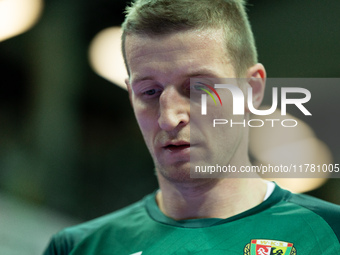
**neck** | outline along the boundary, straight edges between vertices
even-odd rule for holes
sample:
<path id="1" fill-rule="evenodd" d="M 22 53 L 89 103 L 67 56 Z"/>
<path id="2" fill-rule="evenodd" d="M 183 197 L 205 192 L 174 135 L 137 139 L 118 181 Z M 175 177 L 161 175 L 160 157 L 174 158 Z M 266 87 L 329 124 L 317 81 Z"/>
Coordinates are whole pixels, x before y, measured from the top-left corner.
<path id="1" fill-rule="evenodd" d="M 204 218 L 227 218 L 245 211 L 259 204 L 263 201 L 266 191 L 266 183 L 262 180 L 258 178 L 244 179 L 245 178 L 233 179 L 201 179 L 195 183 L 185 184 L 176 184 L 170 183 L 159 175 L 159 180 L 161 191 L 157 193 L 156 199 L 159 207 L 162 212 L 169 217 L 178 220 Z"/>

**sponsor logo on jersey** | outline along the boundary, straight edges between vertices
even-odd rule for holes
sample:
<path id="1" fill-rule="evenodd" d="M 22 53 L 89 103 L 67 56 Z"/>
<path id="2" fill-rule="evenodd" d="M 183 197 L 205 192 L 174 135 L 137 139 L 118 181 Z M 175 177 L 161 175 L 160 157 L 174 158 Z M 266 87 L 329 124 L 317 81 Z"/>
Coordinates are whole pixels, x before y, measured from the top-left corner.
<path id="1" fill-rule="evenodd" d="M 274 240 L 258 239 L 252 239 L 250 243 L 247 244 L 244 248 L 244 255 L 296 255 L 297 253 L 295 248 L 292 243 L 287 242 L 283 241 Z"/>

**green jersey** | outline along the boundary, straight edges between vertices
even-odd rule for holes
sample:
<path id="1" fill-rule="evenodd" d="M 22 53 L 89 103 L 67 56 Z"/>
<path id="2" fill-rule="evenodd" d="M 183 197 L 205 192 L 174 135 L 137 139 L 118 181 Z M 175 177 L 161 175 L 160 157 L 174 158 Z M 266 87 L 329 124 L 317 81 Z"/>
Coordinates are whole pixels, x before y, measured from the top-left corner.
<path id="1" fill-rule="evenodd" d="M 197 254 L 260 255 L 331 255 L 340 254 L 340 206 L 301 194 L 294 194 L 277 186 L 269 198 L 257 206 L 235 216 L 225 219 L 210 218 L 176 221 L 164 215 L 157 206 L 154 193 L 147 196 L 142 200 L 128 207 L 108 215 L 83 224 L 68 228 L 54 235 L 44 255 L 110 255 L 115 254 L 128 255 L 133 254 L 137 255 L 160 254 Z"/>

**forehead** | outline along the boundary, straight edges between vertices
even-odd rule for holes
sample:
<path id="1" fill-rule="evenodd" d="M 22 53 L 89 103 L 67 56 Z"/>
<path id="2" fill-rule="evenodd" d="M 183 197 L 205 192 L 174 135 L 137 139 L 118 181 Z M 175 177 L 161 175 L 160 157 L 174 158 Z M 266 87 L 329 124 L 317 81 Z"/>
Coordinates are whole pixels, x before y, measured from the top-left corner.
<path id="1" fill-rule="evenodd" d="M 160 35 L 140 34 L 127 34 L 125 42 L 126 54 L 128 55 L 138 48 L 148 46 L 151 42 L 155 45 L 161 46 L 165 43 L 167 48 L 172 49 L 179 47 L 186 47 L 189 42 L 191 47 L 195 45 L 202 47 L 206 47 L 212 43 L 223 43 L 223 29 L 203 29 L 205 30 L 197 29 L 193 30 L 189 30 L 181 31 L 174 33 L 164 34 Z"/>
<path id="2" fill-rule="evenodd" d="M 184 31 L 163 35 L 158 35 L 154 36 L 150 35 L 136 35 L 138 34 L 127 35 L 125 43 L 126 59 L 128 65 L 132 76 L 136 73 L 140 74 L 140 72 L 149 72 L 148 68 L 155 68 L 159 71 L 162 67 L 166 66 L 174 71 L 177 67 L 178 69 L 189 68 L 196 68 L 196 66 L 205 66 L 212 68 L 230 63 L 226 53 L 223 33 L 223 29 L 206 29 L 204 30 L 194 30 Z M 173 62 L 173 66 L 168 64 Z"/>

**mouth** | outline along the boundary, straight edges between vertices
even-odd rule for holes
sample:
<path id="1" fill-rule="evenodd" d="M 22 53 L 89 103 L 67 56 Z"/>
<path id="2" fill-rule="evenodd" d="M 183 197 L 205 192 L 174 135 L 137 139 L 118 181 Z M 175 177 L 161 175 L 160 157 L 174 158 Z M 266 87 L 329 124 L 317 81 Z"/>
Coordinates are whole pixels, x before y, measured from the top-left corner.
<path id="1" fill-rule="evenodd" d="M 184 150 L 188 148 L 190 148 L 190 143 L 184 142 L 181 142 L 177 143 L 170 143 L 162 147 L 164 148 L 164 149 L 175 152 L 178 151 Z"/>

